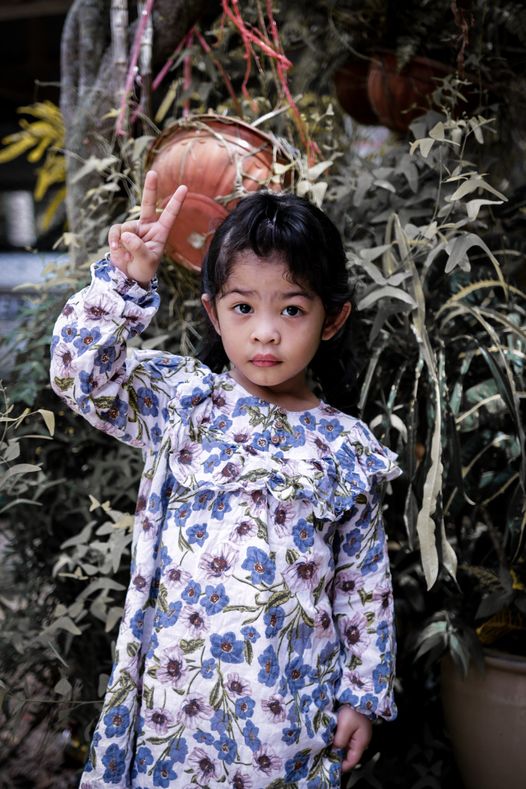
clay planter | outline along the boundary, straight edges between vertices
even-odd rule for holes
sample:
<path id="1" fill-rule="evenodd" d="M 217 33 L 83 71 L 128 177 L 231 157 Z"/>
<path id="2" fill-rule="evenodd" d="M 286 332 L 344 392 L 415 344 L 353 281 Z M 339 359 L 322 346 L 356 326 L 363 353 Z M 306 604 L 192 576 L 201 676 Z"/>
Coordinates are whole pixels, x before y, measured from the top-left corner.
<path id="1" fill-rule="evenodd" d="M 364 125 L 379 125 L 379 119 L 369 100 L 368 89 L 369 59 L 357 59 L 348 61 L 334 73 L 333 80 L 337 98 L 343 110 L 357 122 Z"/>
<path id="2" fill-rule="evenodd" d="M 239 119 L 213 115 L 201 115 L 175 122 L 159 136 L 147 155 L 146 168 L 155 170 L 158 174 L 160 204 L 163 208 L 179 184 L 186 184 L 189 190 L 185 202 L 167 242 L 166 253 L 171 259 L 198 272 L 215 229 L 244 194 L 266 187 L 276 191 L 282 189 L 282 182 L 274 177 L 273 165 L 277 161 L 286 162 L 283 152 L 275 139 Z"/>
<path id="3" fill-rule="evenodd" d="M 506 654 L 486 649 L 484 673 L 471 666 L 465 680 L 448 657 L 442 664 L 442 699 L 447 727 L 455 754 L 456 759 L 466 789 L 524 789 L 526 778 L 526 658 Z"/>
<path id="4" fill-rule="evenodd" d="M 450 67 L 442 63 L 423 57 L 415 57 L 402 69 L 398 72 L 396 55 L 392 53 L 374 54 L 370 65 L 367 84 L 369 101 L 381 124 L 393 130 L 405 132 L 413 120 L 428 111 L 432 105 L 431 96 L 438 86 L 438 80 L 451 73 Z"/>

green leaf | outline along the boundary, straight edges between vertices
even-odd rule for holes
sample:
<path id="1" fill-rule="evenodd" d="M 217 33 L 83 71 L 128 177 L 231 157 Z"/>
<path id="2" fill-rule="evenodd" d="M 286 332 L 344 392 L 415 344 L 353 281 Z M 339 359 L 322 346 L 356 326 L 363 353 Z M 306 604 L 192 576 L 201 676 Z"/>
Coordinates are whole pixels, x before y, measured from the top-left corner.
<path id="1" fill-rule="evenodd" d="M 198 650 L 202 648 L 205 642 L 204 639 L 194 639 L 186 640 L 184 639 L 180 641 L 180 647 L 184 654 L 187 655 Z"/>

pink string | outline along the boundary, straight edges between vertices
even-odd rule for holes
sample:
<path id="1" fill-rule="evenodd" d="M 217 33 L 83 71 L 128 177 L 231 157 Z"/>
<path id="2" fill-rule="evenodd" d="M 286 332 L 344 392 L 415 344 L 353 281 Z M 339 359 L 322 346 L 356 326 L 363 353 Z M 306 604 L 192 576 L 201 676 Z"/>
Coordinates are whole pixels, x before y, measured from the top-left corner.
<path id="1" fill-rule="evenodd" d="M 137 70 L 137 64 L 139 57 L 142 38 L 147 24 L 153 8 L 154 0 L 146 0 L 146 5 L 141 14 L 137 27 L 127 76 L 118 116 L 116 123 L 116 134 L 119 136 L 125 136 L 124 122 L 128 99 L 131 93 Z"/>

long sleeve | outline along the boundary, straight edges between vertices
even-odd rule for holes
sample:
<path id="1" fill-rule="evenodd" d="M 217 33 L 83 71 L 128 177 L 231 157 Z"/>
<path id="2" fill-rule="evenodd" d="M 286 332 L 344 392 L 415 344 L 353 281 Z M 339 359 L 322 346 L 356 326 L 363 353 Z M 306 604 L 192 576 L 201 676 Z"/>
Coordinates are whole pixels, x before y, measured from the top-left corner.
<path id="1" fill-rule="evenodd" d="M 157 310 L 159 302 L 155 280 L 147 290 L 130 280 L 106 259 L 92 265 L 92 283 L 68 300 L 55 326 L 51 347 L 51 366 L 50 375 L 52 388 L 70 407 L 99 429 L 135 446 L 153 448 L 160 443 L 168 418 L 167 405 L 173 396 L 175 386 L 200 363 L 194 360 L 157 351 L 145 351 L 127 347 L 127 340 L 144 330 Z"/>
<path id="2" fill-rule="evenodd" d="M 333 611 L 340 637 L 341 682 L 337 695 L 338 702 L 348 704 L 368 717 L 392 719 L 397 716 L 393 695 L 393 688 L 395 672 L 395 640 L 392 587 L 387 548 L 379 500 L 379 490 L 376 484 L 368 492 L 358 494 L 355 505 L 339 523 L 336 546 Z"/>

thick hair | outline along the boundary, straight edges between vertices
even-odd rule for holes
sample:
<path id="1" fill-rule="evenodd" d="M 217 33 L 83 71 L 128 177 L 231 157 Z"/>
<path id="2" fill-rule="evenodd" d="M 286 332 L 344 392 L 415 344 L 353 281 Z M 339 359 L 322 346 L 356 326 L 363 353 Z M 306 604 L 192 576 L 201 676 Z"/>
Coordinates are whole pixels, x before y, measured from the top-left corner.
<path id="1" fill-rule="evenodd" d="M 337 315 L 345 303 L 351 300 L 345 253 L 339 232 L 331 220 L 318 208 L 304 199 L 294 195 L 260 191 L 243 198 L 215 232 L 202 266 L 202 289 L 213 301 L 222 291 L 239 253 L 249 249 L 260 258 L 267 258 L 277 252 L 289 267 L 291 281 L 306 283 L 320 298 L 328 316 Z M 342 409 L 349 406 L 349 391 L 351 387 L 352 362 L 348 357 L 349 346 L 348 341 L 349 320 L 334 338 L 322 342 L 310 365 L 312 376 L 321 385 L 323 398 Z M 210 324 L 209 335 L 199 356 L 212 370 L 219 372 L 227 366 L 228 361 L 219 336 Z"/>

